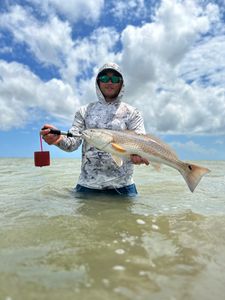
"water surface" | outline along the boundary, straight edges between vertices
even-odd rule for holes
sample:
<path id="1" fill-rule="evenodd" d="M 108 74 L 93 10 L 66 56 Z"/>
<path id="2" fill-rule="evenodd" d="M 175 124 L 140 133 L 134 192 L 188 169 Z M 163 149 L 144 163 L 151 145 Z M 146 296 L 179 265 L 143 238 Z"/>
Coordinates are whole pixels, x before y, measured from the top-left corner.
<path id="1" fill-rule="evenodd" d="M 225 292 L 225 202 L 224 198 L 225 186 L 225 161 L 203 161 L 198 163 L 211 169 L 211 173 L 204 177 L 194 193 L 190 192 L 180 175 L 173 169 L 164 166 L 160 173 L 147 166 L 137 166 L 135 170 L 135 178 L 140 195 L 134 199 L 126 199 L 105 197 L 88 199 L 76 199 L 72 190 L 78 178 L 80 167 L 80 161 L 71 159 L 54 159 L 50 167 L 34 168 L 32 159 L 0 159 L 0 209 L 0 299 L 9 300 L 47 299 L 52 300 L 88 299 L 92 300 L 131 299 L 143 300 L 147 299 L 218 300 L 223 299 Z"/>

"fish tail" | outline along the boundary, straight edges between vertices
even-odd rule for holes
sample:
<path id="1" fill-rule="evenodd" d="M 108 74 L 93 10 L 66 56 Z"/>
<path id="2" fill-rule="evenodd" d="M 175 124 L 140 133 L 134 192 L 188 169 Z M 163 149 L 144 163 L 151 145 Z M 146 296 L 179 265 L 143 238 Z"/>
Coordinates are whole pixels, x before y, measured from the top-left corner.
<path id="1" fill-rule="evenodd" d="M 201 179 L 204 175 L 210 172 L 210 170 L 206 168 L 196 165 L 188 163 L 185 163 L 181 169 L 179 170 L 182 175 L 184 178 L 191 192 L 195 192 L 194 191 Z"/>

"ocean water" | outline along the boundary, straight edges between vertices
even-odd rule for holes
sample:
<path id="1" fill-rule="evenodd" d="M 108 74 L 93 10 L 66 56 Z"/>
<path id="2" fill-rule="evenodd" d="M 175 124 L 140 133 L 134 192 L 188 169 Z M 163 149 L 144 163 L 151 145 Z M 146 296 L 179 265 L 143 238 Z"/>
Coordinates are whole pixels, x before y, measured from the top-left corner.
<path id="1" fill-rule="evenodd" d="M 82 299 L 99 300 L 131 299 L 136 300 L 160 299 L 177 300 L 221 300 L 225 297 L 225 161 L 202 161 L 196 162 L 211 169 L 211 173 L 204 177 L 194 193 L 190 192 L 180 174 L 169 167 L 163 167 L 160 173 L 148 166 L 135 166 L 135 178 L 139 193 L 137 199 L 128 199 L 99 197 L 86 199 L 76 198 L 72 190 L 78 178 L 80 167 L 80 161 L 75 159 L 53 159 L 50 167 L 35 168 L 32 159 L 0 159 L 0 300 L 59 300 Z"/>

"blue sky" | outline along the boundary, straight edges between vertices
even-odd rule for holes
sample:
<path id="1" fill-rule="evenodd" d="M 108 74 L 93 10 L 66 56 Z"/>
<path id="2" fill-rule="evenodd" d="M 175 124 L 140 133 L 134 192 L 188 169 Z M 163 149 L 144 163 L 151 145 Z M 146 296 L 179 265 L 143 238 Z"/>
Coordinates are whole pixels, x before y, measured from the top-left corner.
<path id="1" fill-rule="evenodd" d="M 205 159 L 225 159 L 225 0 L 210 1 L 204 0 L 169 0 L 155 1 L 133 0 L 116 1 L 92 0 L 72 0 L 68 1 L 54 0 L 2 0 L 0 8 L 0 136 L 1 142 L 0 157 L 32 157 L 34 151 L 40 150 L 39 131 L 43 124 L 51 123 L 63 130 L 69 129 L 72 123 L 75 111 L 82 105 L 96 100 L 94 81 L 98 68 L 108 61 L 116 62 L 121 66 L 125 78 L 126 90 L 124 101 L 136 106 L 143 114 L 147 131 L 159 136 L 171 145 L 183 160 Z M 45 144 L 44 148 L 51 151 L 52 157 L 79 157 L 81 152 L 66 153 L 54 147 Z"/>

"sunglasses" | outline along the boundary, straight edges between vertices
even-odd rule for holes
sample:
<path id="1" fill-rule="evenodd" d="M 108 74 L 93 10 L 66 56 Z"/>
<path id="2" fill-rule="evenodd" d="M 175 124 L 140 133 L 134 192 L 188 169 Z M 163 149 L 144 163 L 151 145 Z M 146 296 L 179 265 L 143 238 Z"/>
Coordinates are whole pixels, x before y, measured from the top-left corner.
<path id="1" fill-rule="evenodd" d="M 98 79 L 100 82 L 107 83 L 111 80 L 112 83 L 120 83 L 122 80 L 122 78 L 118 76 L 114 75 L 112 76 L 104 75 L 99 77 L 98 78 Z"/>

